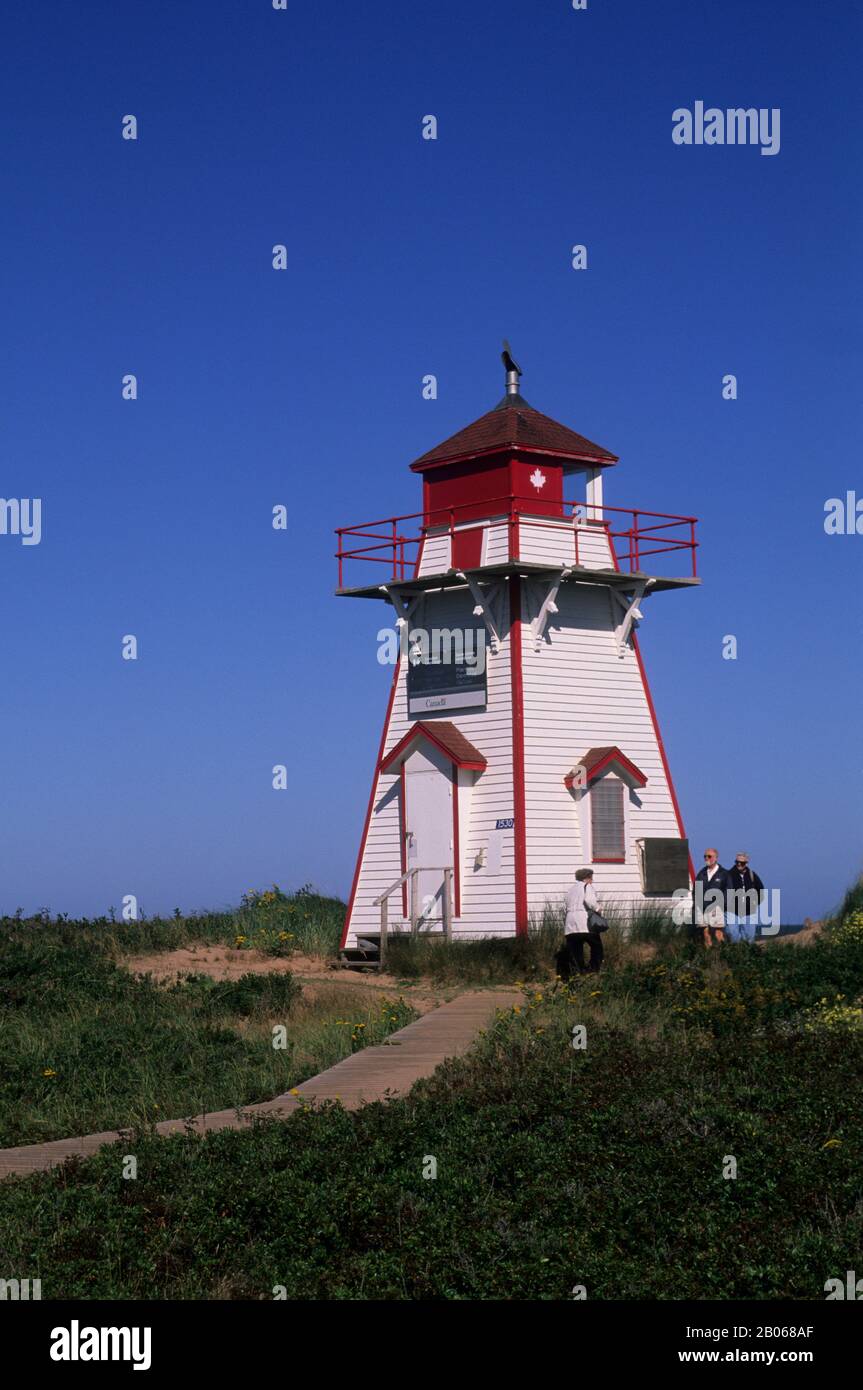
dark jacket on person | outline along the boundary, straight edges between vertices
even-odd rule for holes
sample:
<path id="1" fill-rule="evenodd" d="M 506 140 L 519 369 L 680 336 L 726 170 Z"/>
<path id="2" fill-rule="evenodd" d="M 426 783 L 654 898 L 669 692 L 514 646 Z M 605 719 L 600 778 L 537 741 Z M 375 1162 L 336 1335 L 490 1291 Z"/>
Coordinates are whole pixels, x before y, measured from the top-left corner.
<path id="1" fill-rule="evenodd" d="M 727 871 L 727 881 L 726 910 L 739 916 L 756 915 L 764 890 L 764 885 L 759 876 L 748 868 L 740 870 L 736 866 Z M 735 899 L 741 892 L 747 895 L 745 899 Z"/>
<path id="2" fill-rule="evenodd" d="M 712 879 L 708 880 L 707 875 L 708 871 L 706 865 L 696 873 L 693 891 L 693 910 L 692 923 L 693 929 L 698 923 L 698 914 L 696 908 L 698 900 L 698 892 L 697 885 L 700 881 L 702 885 L 702 899 L 699 905 L 702 913 L 706 906 L 715 905 L 725 910 L 724 901 L 729 889 L 728 876 L 728 870 L 718 864 Z M 722 895 L 722 903 L 714 895 L 718 893 Z"/>
<path id="3" fill-rule="evenodd" d="M 697 872 L 695 881 L 703 883 L 703 893 L 706 900 L 708 893 L 718 891 L 724 893 L 728 890 L 729 871 L 720 865 L 716 865 L 716 871 L 712 878 L 708 880 L 708 870 L 706 865 Z"/>
<path id="4" fill-rule="evenodd" d="M 728 891 L 728 871 L 718 864 L 712 878 L 707 881 L 707 865 L 703 869 L 699 869 L 692 887 L 692 914 L 689 918 L 689 936 L 694 941 L 699 940 L 702 929 L 698 909 L 705 910 L 705 902 L 716 903 L 717 898 L 707 898 L 707 894 L 719 890 L 724 896 Z M 702 884 L 702 901 L 698 902 L 698 883 Z"/>

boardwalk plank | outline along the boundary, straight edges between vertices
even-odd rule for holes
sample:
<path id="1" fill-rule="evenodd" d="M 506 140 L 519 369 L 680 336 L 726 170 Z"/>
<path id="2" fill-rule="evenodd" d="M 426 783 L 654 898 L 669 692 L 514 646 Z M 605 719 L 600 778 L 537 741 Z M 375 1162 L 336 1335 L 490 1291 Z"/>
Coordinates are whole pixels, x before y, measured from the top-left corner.
<path id="1" fill-rule="evenodd" d="M 464 994 L 425 1015 L 390 1036 L 387 1041 L 351 1055 L 296 1088 L 269 1101 L 244 1106 L 240 1112 L 233 1108 L 190 1118 L 162 1121 L 154 1127 L 159 1135 L 182 1133 L 189 1127 L 198 1133 L 248 1126 L 258 1116 L 275 1115 L 286 1118 L 299 1107 L 338 1098 L 348 1110 L 365 1103 L 405 1095 L 416 1081 L 431 1074 L 445 1059 L 462 1054 L 471 1046 L 479 1031 L 493 1020 L 496 1010 L 511 1007 L 521 996 L 511 991 L 476 991 Z M 89 1157 L 121 1137 L 118 1130 L 0 1150 L 0 1178 L 48 1170 L 72 1157 Z"/>

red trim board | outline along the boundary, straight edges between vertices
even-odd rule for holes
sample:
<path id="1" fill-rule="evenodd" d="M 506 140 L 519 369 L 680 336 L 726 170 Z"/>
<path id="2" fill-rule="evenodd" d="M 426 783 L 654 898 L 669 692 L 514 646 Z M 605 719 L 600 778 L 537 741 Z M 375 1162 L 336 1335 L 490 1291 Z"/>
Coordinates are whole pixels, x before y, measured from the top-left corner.
<path id="1" fill-rule="evenodd" d="M 459 793 L 458 768 L 454 763 L 451 769 L 453 789 L 453 853 L 454 875 L 453 912 L 454 919 L 460 917 L 461 906 L 460 901 L 460 847 L 459 824 Z"/>
<path id="2" fill-rule="evenodd" d="M 528 919 L 525 804 L 524 715 L 522 657 L 521 582 L 519 575 L 511 575 L 509 581 L 509 613 L 511 684 L 514 839 L 515 913 L 516 935 L 524 936 L 528 935 Z"/>

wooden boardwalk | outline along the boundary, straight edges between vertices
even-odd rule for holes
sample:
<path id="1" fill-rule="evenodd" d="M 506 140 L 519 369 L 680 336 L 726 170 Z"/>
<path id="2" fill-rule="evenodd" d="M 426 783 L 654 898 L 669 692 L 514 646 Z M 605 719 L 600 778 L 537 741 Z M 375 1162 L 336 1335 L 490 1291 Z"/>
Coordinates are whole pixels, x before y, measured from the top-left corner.
<path id="1" fill-rule="evenodd" d="M 417 1019 L 379 1045 L 367 1047 L 271 1101 L 184 1119 L 165 1121 L 154 1126 L 157 1134 L 168 1135 L 185 1131 L 189 1126 L 199 1133 L 227 1128 L 243 1128 L 259 1116 L 274 1115 L 286 1117 L 301 1105 L 338 1099 L 347 1109 L 355 1109 L 363 1103 L 406 1094 L 417 1079 L 430 1075 L 440 1063 L 467 1050 L 481 1029 L 491 1023 L 498 1008 L 508 1008 L 521 1000 L 517 990 L 468 992 Z M 0 1178 L 47 1170 L 74 1156 L 85 1158 L 121 1137 L 117 1130 L 92 1135 L 0 1150 Z"/>

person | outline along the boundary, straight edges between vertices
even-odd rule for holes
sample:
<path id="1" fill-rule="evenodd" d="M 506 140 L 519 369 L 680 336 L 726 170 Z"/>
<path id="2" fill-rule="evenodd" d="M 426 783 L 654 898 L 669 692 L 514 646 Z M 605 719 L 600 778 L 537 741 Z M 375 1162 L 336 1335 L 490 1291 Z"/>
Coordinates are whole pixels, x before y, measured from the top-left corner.
<path id="1" fill-rule="evenodd" d="M 755 935 L 756 922 L 750 918 L 757 918 L 764 887 L 761 878 L 749 868 L 749 854 L 739 851 L 735 857 L 735 864 L 728 872 L 728 891 L 726 904 L 730 940 L 753 942 Z"/>
<path id="2" fill-rule="evenodd" d="M 725 925 L 724 908 L 728 890 L 728 871 L 719 864 L 718 853 L 715 848 L 708 848 L 704 854 L 705 863 L 696 876 L 694 891 L 694 927 L 700 929 L 704 946 L 711 947 L 713 943 L 722 944 L 725 939 L 724 931 Z"/>
<path id="3" fill-rule="evenodd" d="M 570 964 L 579 974 L 598 973 L 604 957 L 603 945 L 599 933 L 591 932 L 588 926 L 588 909 L 598 910 L 598 903 L 593 885 L 593 869 L 582 868 L 576 871 L 575 881 L 566 896 L 565 942 Z M 586 964 L 584 958 L 585 944 L 590 947 L 590 963 Z"/>

